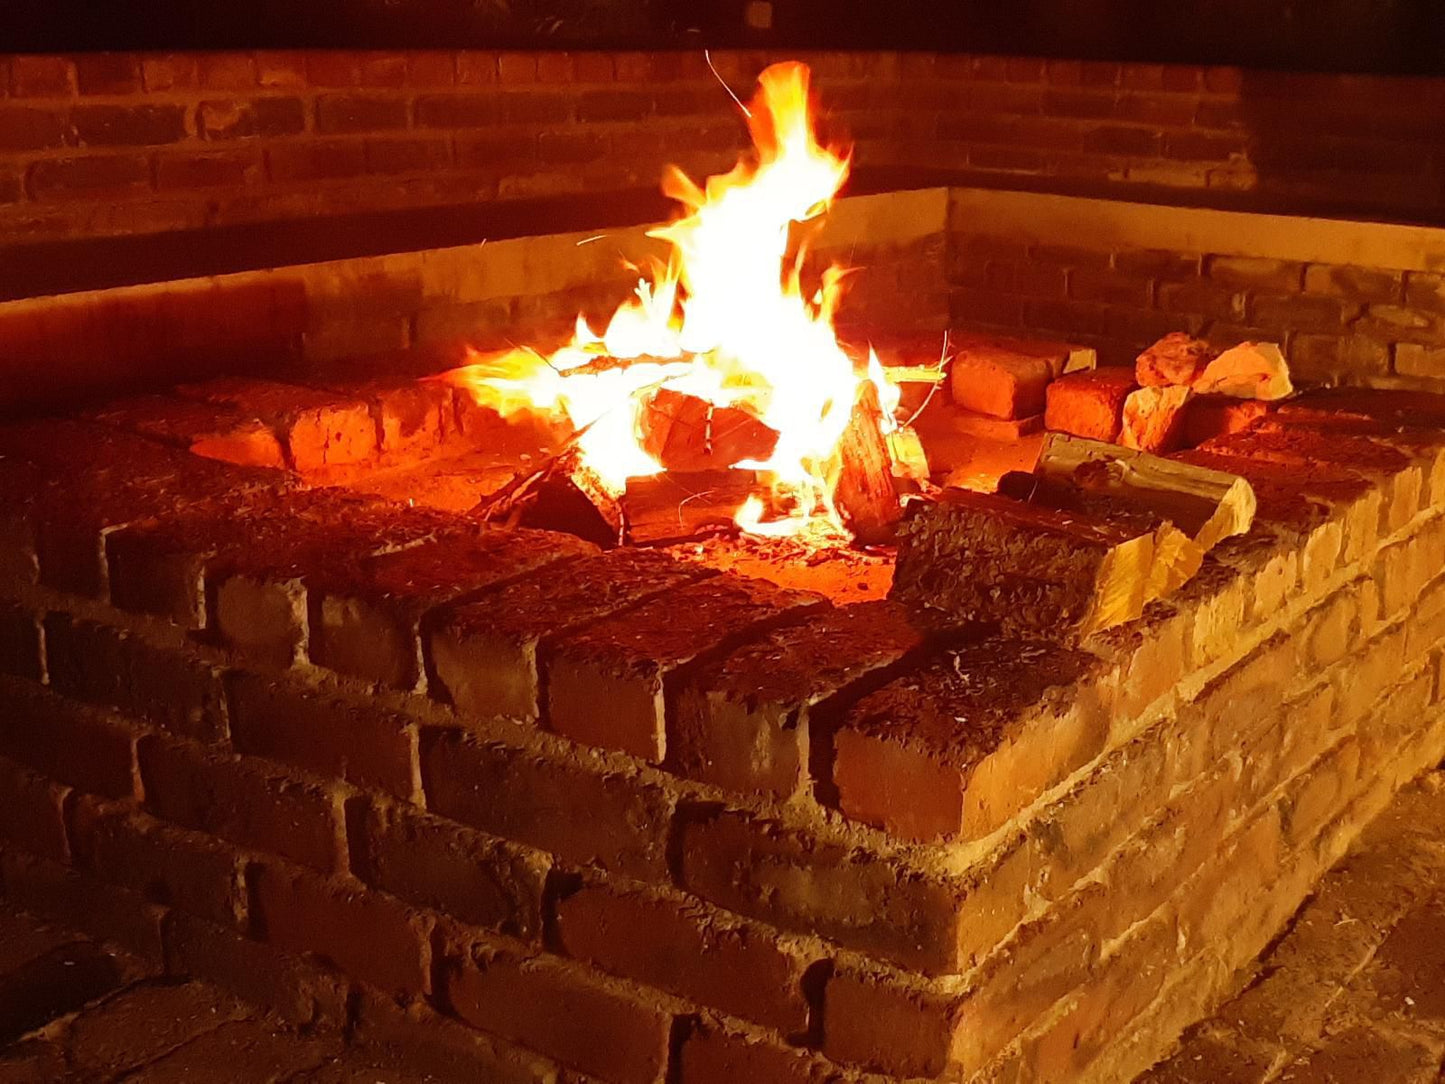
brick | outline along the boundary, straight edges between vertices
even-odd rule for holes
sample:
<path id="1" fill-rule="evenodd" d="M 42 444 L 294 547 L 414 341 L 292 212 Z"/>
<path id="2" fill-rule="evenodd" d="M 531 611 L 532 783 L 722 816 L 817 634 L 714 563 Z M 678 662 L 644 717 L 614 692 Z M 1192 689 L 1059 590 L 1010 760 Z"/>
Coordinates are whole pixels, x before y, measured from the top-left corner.
<path id="1" fill-rule="evenodd" d="M 192 154 L 171 154 L 159 156 L 156 165 L 156 186 L 160 191 L 225 187 L 240 187 L 258 182 L 261 172 L 261 159 L 258 153 L 248 151 Z"/>
<path id="2" fill-rule="evenodd" d="M 951 1016 L 955 1001 L 926 989 L 916 989 L 859 971 L 838 969 L 829 977 L 824 993 L 823 1053 L 832 1060 L 901 1077 L 933 1079 L 941 1074 L 947 1064 L 951 1034 Z"/>
<path id="3" fill-rule="evenodd" d="M 131 106 L 88 105 L 75 107 L 69 114 L 76 136 L 81 146 L 148 146 L 178 142 L 186 135 L 184 107 L 153 105 Z"/>
<path id="4" fill-rule="evenodd" d="M 1207 260 L 1206 273 L 1211 278 L 1228 285 L 1254 289 L 1273 290 L 1281 293 L 1297 292 L 1302 288 L 1304 271 L 1303 265 L 1293 262 L 1256 257 L 1212 256 Z"/>
<path id="5" fill-rule="evenodd" d="M 1092 371 L 1069 374 L 1049 384 L 1046 395 L 1045 424 L 1047 428 L 1093 439 L 1112 441 L 1117 438 L 1121 422 L 1124 399 L 1136 388 L 1133 369 L 1123 367 L 1104 368 Z"/>
<path id="6" fill-rule="evenodd" d="M 780 629 L 718 661 L 684 684 L 669 724 L 667 768 L 688 777 L 739 791 L 757 791 L 783 799 L 796 792 L 806 777 L 814 716 L 826 728 L 846 697 L 855 697 L 882 682 L 898 663 L 922 647 L 924 636 L 901 607 L 887 601 L 824 611 L 800 624 Z"/>
<path id="7" fill-rule="evenodd" d="M 278 1031 L 264 1018 L 229 1021 L 206 1032 L 143 1068 L 146 1078 L 160 1084 L 180 1084 L 197 1079 L 222 1064 L 239 1079 L 264 1080 L 289 1079 L 302 1070 L 313 1068 L 335 1057 L 343 1042 L 338 1035 L 297 1036 Z"/>
<path id="8" fill-rule="evenodd" d="M 197 105 L 196 120 L 197 134 L 208 140 L 223 140 L 253 137 L 274 137 L 301 133 L 305 128 L 305 106 L 299 98 L 263 97 L 251 99 L 219 99 L 202 101 Z"/>
<path id="9" fill-rule="evenodd" d="M 951 363 L 950 388 L 953 401 L 963 408 L 997 418 L 1020 418 L 1038 414 L 1043 410 L 1045 389 L 1054 374 L 1048 362 L 1033 355 L 1022 354 L 999 347 L 980 347 L 961 348 Z"/>
<path id="10" fill-rule="evenodd" d="M 450 608 L 431 624 L 428 639 L 429 688 L 433 695 L 450 701 L 463 714 L 479 717 L 503 716 L 532 722 L 539 718 L 539 654 L 555 638 L 701 577 L 705 572 L 656 551 L 621 549 L 603 555 L 570 563 L 565 578 L 544 572 L 528 576 L 477 601 Z"/>
<path id="11" fill-rule="evenodd" d="M 1445 275 L 1423 272 L 1409 272 L 1405 277 L 1405 288 L 1404 301 L 1407 306 L 1438 314 L 1445 314 Z"/>
<path id="12" fill-rule="evenodd" d="M 74 62 L 64 57 L 37 55 L 16 55 L 11 58 L 9 68 L 11 93 L 17 98 L 38 97 L 65 97 L 77 93 L 77 78 Z"/>
<path id="13" fill-rule="evenodd" d="M 438 729 L 423 732 L 421 756 L 424 788 L 429 810 L 503 838 L 515 840 L 553 853 L 568 865 L 593 865 L 643 880 L 665 878 L 665 838 L 671 815 L 671 799 L 660 790 L 619 773 L 598 773 L 471 738 L 458 730 Z"/>
<path id="14" fill-rule="evenodd" d="M 421 620 L 431 611 L 546 566 L 597 553 L 596 547 L 573 536 L 526 530 L 482 530 L 475 534 L 445 539 L 363 559 L 353 568 L 333 568 L 308 578 L 307 587 L 312 614 L 309 651 L 312 662 L 355 678 L 404 690 L 416 689 L 423 680 Z"/>
<path id="15" fill-rule="evenodd" d="M 1324 1084 L 1332 1081 L 1375 1077 L 1403 1081 L 1429 1081 L 1437 1075 L 1439 1059 L 1430 1046 L 1403 1036 L 1392 1035 L 1370 1027 L 1358 1026 L 1328 1037 L 1320 1048 L 1286 1066 L 1283 1079 L 1309 1084 Z"/>
<path id="16" fill-rule="evenodd" d="M 169 968 L 174 974 L 211 981 L 255 1004 L 265 1005 L 291 1025 L 339 1025 L 346 1021 L 346 988 L 336 974 L 224 927 L 172 910 L 165 918 L 163 932 Z"/>
<path id="17" fill-rule="evenodd" d="M 242 90 L 256 85 L 255 63 L 251 54 L 239 52 L 207 52 L 197 55 L 198 78 L 201 86 L 207 89 Z"/>
<path id="18" fill-rule="evenodd" d="M 0 674 L 8 674 L 38 682 L 44 673 L 44 664 L 40 625 L 34 614 L 18 603 L 0 602 Z"/>
<path id="19" fill-rule="evenodd" d="M 144 963 L 159 963 L 162 958 L 160 927 L 163 910 L 133 891 L 113 886 L 49 860 L 10 850 L 0 850 L 0 881 L 9 900 L 24 910 L 45 916 L 95 937 L 112 942 L 139 955 Z"/>
<path id="20" fill-rule="evenodd" d="M 77 700 L 112 707 L 178 735 L 208 742 L 224 741 L 229 732 L 218 668 L 183 649 L 158 647 L 128 632 L 53 612 L 44 619 L 51 685 L 60 693 Z"/>
<path id="21" fill-rule="evenodd" d="M 729 917 L 673 895 L 625 889 L 590 881 L 556 901 L 555 934 L 560 951 L 609 973 L 660 988 L 692 1002 L 758 1023 L 785 1035 L 802 1034 L 808 1027 L 809 1005 L 802 986 L 808 958 L 780 946 L 774 931 Z"/>
<path id="22" fill-rule="evenodd" d="M 69 702 L 48 691 L 18 679 L 0 677 L 0 699 L 9 709 L 0 718 L 0 754 L 34 769 L 59 782 L 69 784 L 91 793 L 119 799 L 133 797 L 137 792 L 135 732 L 121 722 L 93 708 Z"/>
<path id="23" fill-rule="evenodd" d="M 545 666 L 548 695 L 547 723 L 555 731 L 580 742 L 617 749 L 658 763 L 666 756 L 665 710 L 689 664 L 728 649 L 749 634 L 755 635 L 821 604 L 819 595 L 781 589 L 767 583 L 726 575 L 675 590 L 665 597 L 599 623 L 559 641 L 548 651 Z M 601 702 L 610 705 L 606 713 L 595 710 Z"/>
<path id="24" fill-rule="evenodd" d="M 360 141 L 332 140 L 272 145 L 267 148 L 266 153 L 269 177 L 277 182 L 312 181 L 355 177 L 366 173 L 365 145 Z"/>
<path id="25" fill-rule="evenodd" d="M 1345 265 L 1311 264 L 1305 270 L 1304 286 L 1307 293 L 1335 296 L 1358 302 L 1395 302 L 1401 299 L 1403 274 L 1397 271 Z"/>
<path id="26" fill-rule="evenodd" d="M 756 1037 L 726 1030 L 715 1023 L 692 1026 L 683 1044 L 678 1059 L 681 1084 L 732 1084 L 739 1081 L 765 1081 L 778 1084 L 806 1084 L 826 1077 L 835 1070 L 818 1059 L 810 1057 L 806 1052 L 765 1037 Z"/>
<path id="27" fill-rule="evenodd" d="M 1245 319 L 1248 294 L 1242 291 L 1233 290 L 1224 285 L 1208 281 L 1161 283 L 1158 290 L 1158 306 L 1166 312 L 1194 314 L 1213 319 L 1236 322 Z"/>
<path id="28" fill-rule="evenodd" d="M 145 56 L 141 61 L 143 84 L 148 93 L 193 89 L 198 83 L 198 64 L 194 54 L 173 53 Z"/>
<path id="29" fill-rule="evenodd" d="M 13 151 L 51 149 L 63 147 L 71 141 L 67 115 L 63 110 L 16 106 L 0 107 L 0 150 Z"/>
<path id="30" fill-rule="evenodd" d="M 415 103 L 417 127 L 443 129 L 487 128 L 496 125 L 501 119 L 501 100 L 493 94 L 459 93 L 420 96 Z"/>
<path id="31" fill-rule="evenodd" d="M 410 719 L 374 704 L 361 704 L 291 686 L 262 675 L 233 673 L 226 678 L 226 692 L 233 742 L 238 751 L 270 759 L 320 775 L 337 777 L 359 786 L 381 790 L 404 800 L 411 800 L 419 791 L 416 724 Z"/>
<path id="32" fill-rule="evenodd" d="M 1333 298 L 1298 295 L 1279 297 L 1256 295 L 1251 302 L 1251 318 L 1257 325 L 1289 331 L 1312 332 L 1329 332 L 1341 329 L 1355 307 Z"/>
<path id="33" fill-rule="evenodd" d="M 141 774 L 145 784 L 146 807 L 154 815 L 169 822 L 287 858 L 323 871 L 335 869 L 343 859 L 341 814 L 339 798 L 322 785 L 298 781 L 268 770 L 255 759 L 221 755 L 189 743 L 177 742 L 157 735 L 143 741 L 140 751 Z"/>
<path id="34" fill-rule="evenodd" d="M 0 758 L 0 838 L 34 855 L 60 862 L 68 862 L 69 852 L 63 807 L 70 789 L 10 760 Z"/>
<path id="35" fill-rule="evenodd" d="M 542 892 L 551 863 L 544 857 L 525 848 L 490 838 L 437 817 L 378 802 L 365 802 L 350 815 L 353 871 L 362 881 L 411 903 L 443 912 L 469 925 L 503 933 L 526 942 L 540 938 Z"/>
<path id="36" fill-rule="evenodd" d="M 33 198 L 40 201 L 103 197 L 108 198 L 143 194 L 149 190 L 150 182 L 149 162 L 145 156 L 132 154 L 57 158 L 38 161 L 29 166 L 25 186 Z"/>
<path id="37" fill-rule="evenodd" d="M 772 822 L 733 811 L 701 812 L 684 818 L 678 835 L 682 887 L 731 911 L 757 918 L 784 929 L 812 933 L 927 973 L 947 972 L 957 966 L 955 947 L 957 896 L 952 885 L 930 879 L 895 862 L 884 862 L 833 843 L 819 841 Z"/>
<path id="38" fill-rule="evenodd" d="M 186 984 L 143 982 L 81 1012 L 67 1029 L 66 1046 L 72 1064 L 82 1073 L 114 1073 L 143 1065 L 216 1026 L 249 1015 L 249 1010 L 229 995 L 198 983 Z"/>
<path id="39" fill-rule="evenodd" d="M 245 912 L 242 878 L 243 863 L 240 853 L 207 837 L 175 829 L 143 814 L 87 799 L 75 803 L 70 814 L 71 842 L 76 864 L 107 883 L 134 890 L 154 902 L 229 926 L 237 926 Z"/>
<path id="40" fill-rule="evenodd" d="M 429 992 L 429 920 L 415 913 L 390 896 L 363 889 L 357 882 L 342 878 L 323 878 L 308 872 L 269 862 L 253 868 L 252 899 L 258 925 L 268 943 L 289 953 L 308 953 L 332 964 L 350 976 L 391 995 L 416 996 Z"/>
<path id="41" fill-rule="evenodd" d="M 0 1040 L 8 1045 L 26 1033 L 44 1026 L 52 1020 L 83 1008 L 85 1004 L 115 990 L 124 980 L 119 963 L 94 943 L 76 939 L 24 962 L 7 974 L 4 986 L 0 988 Z"/>
<path id="42" fill-rule="evenodd" d="M 846 716 L 834 737 L 833 781 L 843 813 L 908 839 L 924 842 L 947 836 L 971 839 L 984 837 L 1101 749 L 1109 724 L 1098 702 L 1067 689 L 1085 673 L 1086 656 L 1058 648 L 997 641 L 955 652 L 924 669 L 898 679 L 860 701 Z"/>
<path id="43" fill-rule="evenodd" d="M 408 107 L 405 99 L 355 95 L 323 95 L 316 100 L 316 127 L 320 134 L 349 134 L 397 129 L 407 127 Z"/>
<path id="44" fill-rule="evenodd" d="M 621 1084 L 650 1084 L 659 1078 L 665 1064 L 672 1019 L 668 1013 L 602 987 L 575 969 L 561 967 L 547 958 L 527 959 L 477 952 L 468 960 L 455 962 L 446 971 L 446 995 L 454 1011 L 465 1021 L 502 1037 L 523 1044 L 578 1070 Z"/>
<path id="45" fill-rule="evenodd" d="M 1401 342 L 1394 346 L 1394 371 L 1402 375 L 1435 378 L 1445 374 L 1445 348 L 1424 346 L 1417 344 Z"/>

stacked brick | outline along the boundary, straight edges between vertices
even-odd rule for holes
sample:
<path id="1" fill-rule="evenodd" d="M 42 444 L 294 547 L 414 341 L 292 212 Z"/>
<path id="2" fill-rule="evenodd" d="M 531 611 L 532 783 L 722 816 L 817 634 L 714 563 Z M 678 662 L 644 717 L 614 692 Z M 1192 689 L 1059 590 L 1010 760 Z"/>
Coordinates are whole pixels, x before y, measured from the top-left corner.
<path id="1" fill-rule="evenodd" d="M 1260 430 L 1205 450 L 1249 470 L 1264 497 L 1259 530 L 1225 546 L 1171 604 L 1075 653 L 1046 644 L 948 643 L 887 602 L 835 609 L 813 595 L 636 552 L 599 553 L 569 537 L 485 528 L 466 518 L 302 484 L 286 471 L 213 462 L 112 424 L 50 421 L 0 430 L 3 531 L 0 595 L 0 888 L 26 908 L 63 916 L 303 1022 L 346 1019 L 360 1028 L 481 1032 L 491 1079 L 714 1082 L 956 1078 L 1121 1079 L 1154 1063 L 1184 1027 L 1209 1011 L 1394 790 L 1444 755 L 1445 404 L 1383 392 L 1304 397 Z"/>
<path id="2" fill-rule="evenodd" d="M 1440 391 L 1445 385 L 1445 280 L 1438 273 L 1170 250 L 1109 250 L 1001 240 L 962 224 L 950 237 L 951 308 L 954 319 L 1001 330 L 1056 333 L 1095 347 L 1106 364 L 1131 364 L 1140 351 L 1169 332 L 1187 332 L 1224 348 L 1248 340 L 1280 343 L 1297 379 Z"/>

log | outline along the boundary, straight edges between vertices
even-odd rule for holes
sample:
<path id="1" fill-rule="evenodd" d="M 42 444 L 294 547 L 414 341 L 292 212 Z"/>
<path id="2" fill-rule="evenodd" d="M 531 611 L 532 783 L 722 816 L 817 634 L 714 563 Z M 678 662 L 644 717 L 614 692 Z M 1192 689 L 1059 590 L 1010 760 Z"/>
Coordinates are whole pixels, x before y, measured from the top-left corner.
<path id="1" fill-rule="evenodd" d="M 880 544 L 892 541 L 895 526 L 902 517 L 902 505 L 893 481 L 892 460 L 887 442 L 880 428 L 882 413 L 874 384 L 865 380 L 860 385 L 850 420 L 839 441 L 828 475 L 831 481 L 833 504 L 844 524 L 862 544 Z"/>
<path id="2" fill-rule="evenodd" d="M 892 598 L 954 628 L 979 623 L 997 627 L 1001 635 L 1073 643 L 1093 633 L 1140 617 L 1145 604 L 1154 557 L 1154 534 L 1079 513 L 1061 511 L 992 494 L 947 489 L 935 504 L 914 504 L 898 531 L 899 546 Z"/>
<path id="3" fill-rule="evenodd" d="M 1137 382 L 1143 386 L 1191 385 L 1217 353 L 1210 345 L 1183 332 L 1172 332 L 1156 342 L 1137 356 L 1135 371 Z"/>
<path id="4" fill-rule="evenodd" d="M 1137 389 L 1126 398 L 1123 407 L 1119 445 L 1160 455 L 1180 449 L 1183 444 L 1186 405 L 1191 393 L 1187 386 L 1170 385 L 1165 387 L 1154 386 Z"/>
<path id="5" fill-rule="evenodd" d="M 757 474 L 747 470 L 718 470 L 702 472 L 669 471 L 655 475 L 629 478 L 620 503 L 626 522 L 628 540 L 639 545 L 651 545 L 686 540 L 702 534 L 731 527 L 738 510 L 750 495 L 757 491 Z"/>
<path id="6" fill-rule="evenodd" d="M 779 434 L 744 408 L 717 406 L 701 398 L 665 387 L 657 390 L 644 404 L 638 416 L 639 438 L 643 448 L 668 470 L 697 471 L 725 469 L 743 460 L 766 460 L 776 448 Z"/>
<path id="7" fill-rule="evenodd" d="M 1287 397 L 1293 393 L 1288 364 L 1277 344 L 1246 342 L 1223 352 L 1211 362 L 1193 382 L 1193 391 L 1202 394 L 1219 394 L 1245 399 L 1272 401 Z"/>
<path id="8" fill-rule="evenodd" d="M 571 533 L 605 548 L 615 547 L 622 540 L 624 520 L 621 507 L 596 474 L 581 461 L 580 453 L 572 447 L 545 462 L 536 470 L 520 475 L 510 484 L 477 505 L 470 514 L 481 521 L 511 527 L 523 527 Z"/>
<path id="9" fill-rule="evenodd" d="M 1237 475 L 1211 470 L 1100 442 L 1055 433 L 1047 435 L 1033 473 L 1092 492 L 1110 494 L 1171 521 L 1206 551 L 1225 538 L 1247 533 L 1253 522 L 1257 502 L 1250 483 Z"/>

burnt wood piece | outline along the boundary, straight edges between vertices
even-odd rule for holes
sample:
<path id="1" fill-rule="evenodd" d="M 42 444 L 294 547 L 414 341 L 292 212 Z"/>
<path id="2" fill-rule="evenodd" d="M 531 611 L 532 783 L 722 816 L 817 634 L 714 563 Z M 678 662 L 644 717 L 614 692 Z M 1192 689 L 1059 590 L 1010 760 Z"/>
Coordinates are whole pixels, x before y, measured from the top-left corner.
<path id="1" fill-rule="evenodd" d="M 643 405 L 638 417 L 639 435 L 643 448 L 668 470 L 693 471 L 724 469 L 744 460 L 765 461 L 776 448 L 779 435 L 749 411 L 739 407 L 718 406 L 701 398 L 664 387 L 657 390 Z"/>
<path id="2" fill-rule="evenodd" d="M 1088 493 L 1112 495 L 1131 506 L 1173 522 L 1206 552 L 1224 538 L 1246 533 L 1252 525 L 1256 504 L 1250 482 L 1236 474 L 1061 434 L 1050 434 L 1045 441 L 1034 473 L 1075 487 Z"/>
<path id="3" fill-rule="evenodd" d="M 738 509 L 757 488 L 756 472 L 740 470 L 716 470 L 699 472 L 670 471 L 650 476 L 629 478 L 620 502 L 629 541 L 641 545 L 682 541 L 708 531 L 731 528 Z"/>
<path id="4" fill-rule="evenodd" d="M 624 358 L 611 355 L 599 355 L 579 365 L 558 370 L 559 375 L 564 378 L 573 378 L 581 376 L 594 375 L 613 370 L 629 368 L 635 365 L 645 364 L 662 366 L 671 365 L 679 366 L 679 372 L 692 362 L 694 355 L 687 354 L 676 357 L 667 357 L 648 355 L 642 355 L 631 358 Z"/>
<path id="5" fill-rule="evenodd" d="M 580 453 L 574 447 L 550 459 L 535 471 L 518 475 L 514 481 L 478 505 L 470 514 L 476 520 L 511 527 L 524 527 L 570 533 L 606 549 L 618 545 L 623 537 L 623 516 L 620 504 L 607 489 L 598 475 L 581 461 Z"/>
<path id="6" fill-rule="evenodd" d="M 935 504 L 914 506 L 898 532 L 899 547 L 892 598 L 954 626 L 974 622 L 996 624 L 1003 635 L 1028 635 L 1067 643 L 1140 616 L 1146 600 L 1154 555 L 1154 533 L 1135 524 L 1122 524 L 1082 514 L 1051 509 L 997 495 L 948 489 Z"/>
<path id="7" fill-rule="evenodd" d="M 1190 393 L 1188 387 L 1172 385 L 1165 387 L 1142 387 L 1129 394 L 1124 402 L 1119 443 L 1124 447 L 1162 455 L 1179 449 L 1183 443 L 1185 412 Z"/>
<path id="8" fill-rule="evenodd" d="M 1050 383 L 1047 388 L 1044 422 L 1047 429 L 1101 441 L 1115 441 L 1119 436 L 1124 401 L 1137 386 L 1133 370 L 1116 366 L 1069 374 Z"/>
<path id="9" fill-rule="evenodd" d="M 895 527 L 902 517 L 902 505 L 893 481 L 891 453 L 880 426 L 883 415 L 874 384 L 861 382 L 850 420 L 839 441 L 830 473 L 833 480 L 833 503 L 844 523 L 860 543 L 879 544 L 892 541 Z"/>

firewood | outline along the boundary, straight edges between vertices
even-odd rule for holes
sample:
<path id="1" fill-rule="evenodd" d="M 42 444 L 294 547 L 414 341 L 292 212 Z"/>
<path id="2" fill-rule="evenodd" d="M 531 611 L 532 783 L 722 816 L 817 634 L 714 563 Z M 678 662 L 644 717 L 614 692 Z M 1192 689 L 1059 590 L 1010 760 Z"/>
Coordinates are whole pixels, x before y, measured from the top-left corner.
<path id="1" fill-rule="evenodd" d="M 663 387 L 659 389 L 646 401 L 639 415 L 639 435 L 643 448 L 668 470 L 695 471 L 724 469 L 744 460 L 767 460 L 777 445 L 778 433 L 744 408 L 717 406 L 701 398 Z"/>
<path id="2" fill-rule="evenodd" d="M 1136 360 L 1135 372 L 1138 383 L 1143 386 L 1191 385 L 1217 353 L 1208 343 L 1181 332 L 1173 332 L 1163 337 L 1141 353 Z"/>
<path id="3" fill-rule="evenodd" d="M 701 472 L 668 471 L 654 475 L 629 478 L 620 501 L 630 542 L 641 545 L 686 540 L 708 531 L 730 527 L 738 510 L 757 487 L 757 477 L 754 471 L 731 469 Z"/>
<path id="4" fill-rule="evenodd" d="M 1252 525 L 1257 502 L 1251 485 L 1238 475 L 1206 469 L 1105 443 L 1054 433 L 1047 436 L 1033 472 L 1043 477 L 1058 480 L 1090 492 L 1111 494 L 1172 521 L 1206 551 L 1225 538 L 1246 533 Z"/>
<path id="5" fill-rule="evenodd" d="M 1123 367 L 1112 366 L 1066 375 L 1048 385 L 1044 420 L 1045 428 L 1097 440 L 1114 441 L 1119 435 L 1124 399 L 1137 387 L 1134 371 Z"/>
<path id="6" fill-rule="evenodd" d="M 880 426 L 882 414 L 874 384 L 864 381 L 860 385 L 850 420 L 841 437 L 829 473 L 833 488 L 833 503 L 844 523 L 863 544 L 891 542 L 895 526 L 902 516 L 902 507 L 893 479 L 891 454 Z"/>
<path id="7" fill-rule="evenodd" d="M 623 510 L 595 472 L 584 463 L 575 446 L 542 463 L 538 469 L 518 475 L 514 481 L 480 503 L 470 514 L 484 522 L 570 533 L 606 548 L 617 546 L 623 537 Z"/>
<path id="8" fill-rule="evenodd" d="M 899 547 L 892 598 L 954 626 L 978 623 L 997 625 L 1001 634 L 1070 642 L 1139 617 L 1146 602 L 1154 558 L 1154 533 L 1090 516 L 1043 507 L 997 495 L 946 489 L 937 503 L 913 505 L 898 531 Z"/>
<path id="9" fill-rule="evenodd" d="M 1193 382 L 1193 391 L 1202 394 L 1222 394 L 1238 398 L 1272 401 L 1287 397 L 1293 393 L 1288 364 L 1276 344 L 1247 342 L 1223 352 L 1211 362 Z"/>
<path id="10" fill-rule="evenodd" d="M 1182 448 L 1186 404 L 1190 396 L 1190 389 L 1184 386 L 1173 385 L 1164 387 L 1154 386 L 1141 388 L 1131 393 L 1124 401 L 1119 445 L 1160 455 Z"/>

